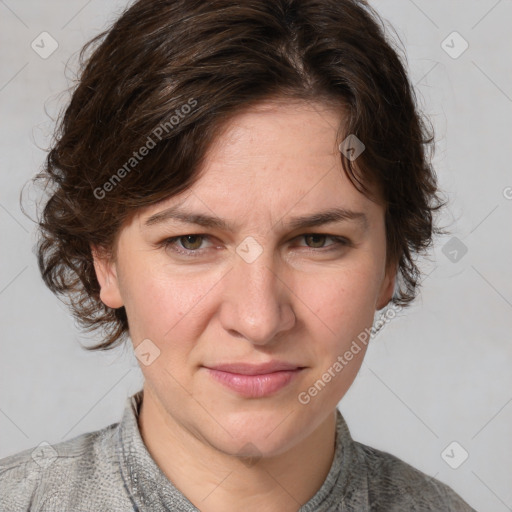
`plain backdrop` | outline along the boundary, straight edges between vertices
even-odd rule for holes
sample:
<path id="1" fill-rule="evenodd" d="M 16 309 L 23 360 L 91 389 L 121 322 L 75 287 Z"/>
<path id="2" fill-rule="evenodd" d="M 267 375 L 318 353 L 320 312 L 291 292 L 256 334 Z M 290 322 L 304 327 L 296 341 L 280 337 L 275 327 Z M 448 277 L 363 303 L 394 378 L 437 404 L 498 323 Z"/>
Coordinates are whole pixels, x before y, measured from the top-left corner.
<path id="1" fill-rule="evenodd" d="M 510 63 L 512 4 L 510 0 L 437 1 L 417 0 L 379 0 L 371 3 L 395 28 L 407 52 L 408 66 L 423 109 L 434 123 L 438 143 L 434 163 L 450 205 L 441 220 L 452 233 L 437 240 L 429 258 L 421 262 L 426 276 L 417 303 L 390 322 L 372 341 L 359 376 L 339 405 L 356 440 L 389 452 L 449 485 L 479 512 L 503 512 L 512 509 L 512 269 L 512 175 L 509 162 L 512 139 L 512 72 Z M 0 364 L 0 458 L 43 442 L 56 443 L 119 421 L 127 397 L 142 387 L 142 376 L 130 347 L 109 353 L 88 353 L 79 346 L 88 339 L 79 332 L 66 308 L 42 285 L 33 251 L 34 225 L 19 209 L 20 190 L 42 166 L 54 125 L 52 120 L 69 97 L 65 92 L 76 66 L 76 55 L 84 43 L 112 22 L 128 2 L 121 0 L 22 0 L 0 0 L 0 44 L 2 55 L 0 70 L 1 145 L 0 220 L 1 231 L 0 268 L 1 359 Z M 30 45 L 46 31 L 59 46 L 45 59 Z M 35 189 L 26 186 L 27 213 L 34 214 Z"/>

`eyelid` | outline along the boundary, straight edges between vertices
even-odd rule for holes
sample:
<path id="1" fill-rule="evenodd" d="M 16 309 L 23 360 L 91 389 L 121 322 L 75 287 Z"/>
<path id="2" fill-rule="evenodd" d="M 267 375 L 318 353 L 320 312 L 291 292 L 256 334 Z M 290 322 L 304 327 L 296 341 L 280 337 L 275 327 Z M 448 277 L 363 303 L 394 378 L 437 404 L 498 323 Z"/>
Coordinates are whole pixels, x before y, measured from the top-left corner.
<path id="1" fill-rule="evenodd" d="M 293 240 L 298 238 L 302 238 L 308 236 L 323 236 L 329 239 L 329 238 L 337 242 L 326 247 L 334 246 L 338 243 L 340 244 L 347 245 L 351 242 L 346 238 L 342 236 L 334 235 L 326 233 L 318 232 L 307 232 L 309 233 L 304 233 L 297 236 L 292 239 Z M 316 248 L 308 248 L 314 250 Z M 324 248 L 320 248 L 316 250 L 320 250 Z"/>
<path id="2" fill-rule="evenodd" d="M 188 233 L 167 238 L 156 245 L 165 247 L 163 248 L 173 247 L 171 250 L 178 254 L 192 257 L 201 255 L 207 248 L 191 250 L 184 248 L 176 248 L 176 242 L 187 236 L 195 236 L 208 240 L 212 238 L 212 236 L 206 233 Z M 324 247 L 316 248 L 312 247 L 302 246 L 310 252 L 324 253 L 337 248 L 352 246 L 352 242 L 345 237 L 326 233 L 316 232 L 307 232 L 296 236 L 291 239 L 292 240 L 314 235 L 321 236 L 332 239 L 335 242 Z"/>

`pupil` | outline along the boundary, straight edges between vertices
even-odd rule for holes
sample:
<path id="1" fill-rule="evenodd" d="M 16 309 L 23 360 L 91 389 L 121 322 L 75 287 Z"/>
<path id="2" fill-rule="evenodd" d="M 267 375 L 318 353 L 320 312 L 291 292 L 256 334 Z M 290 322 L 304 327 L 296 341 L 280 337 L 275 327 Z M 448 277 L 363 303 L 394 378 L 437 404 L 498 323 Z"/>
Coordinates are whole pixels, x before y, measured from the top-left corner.
<path id="1" fill-rule="evenodd" d="M 308 235 L 308 237 L 310 240 L 313 239 L 313 244 L 319 244 L 321 247 L 324 237 L 325 239 L 325 235 Z M 320 242 L 318 242 L 318 239 L 320 239 Z M 317 242 L 314 241 L 316 238 Z"/>
<path id="2" fill-rule="evenodd" d="M 199 247 L 201 242 L 201 237 L 197 235 L 187 235 L 184 237 L 185 241 L 184 246 L 189 249 L 195 249 Z M 193 246 L 194 247 L 187 247 L 187 244 L 189 244 Z M 194 239 L 196 239 L 195 245 L 194 243 Z"/>

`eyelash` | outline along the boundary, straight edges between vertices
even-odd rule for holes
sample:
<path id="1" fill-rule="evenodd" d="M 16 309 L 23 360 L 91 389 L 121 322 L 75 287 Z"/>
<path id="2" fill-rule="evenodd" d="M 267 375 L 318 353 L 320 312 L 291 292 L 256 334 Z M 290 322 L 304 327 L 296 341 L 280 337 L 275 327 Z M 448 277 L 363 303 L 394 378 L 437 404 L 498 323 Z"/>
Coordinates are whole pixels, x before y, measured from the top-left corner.
<path id="1" fill-rule="evenodd" d="M 200 237 L 206 239 L 210 237 L 206 234 L 199 234 L 191 233 L 189 234 L 181 235 L 165 239 L 157 245 L 167 248 L 170 248 L 177 253 L 187 257 L 197 257 L 201 255 L 203 250 L 199 249 L 194 250 L 177 248 L 176 243 L 179 240 L 188 236 Z M 321 233 L 305 233 L 295 238 L 302 238 L 308 236 L 319 236 L 332 239 L 335 243 L 328 246 L 320 248 L 312 248 L 304 247 L 313 252 L 327 252 L 351 245 L 350 241 L 342 237 Z"/>

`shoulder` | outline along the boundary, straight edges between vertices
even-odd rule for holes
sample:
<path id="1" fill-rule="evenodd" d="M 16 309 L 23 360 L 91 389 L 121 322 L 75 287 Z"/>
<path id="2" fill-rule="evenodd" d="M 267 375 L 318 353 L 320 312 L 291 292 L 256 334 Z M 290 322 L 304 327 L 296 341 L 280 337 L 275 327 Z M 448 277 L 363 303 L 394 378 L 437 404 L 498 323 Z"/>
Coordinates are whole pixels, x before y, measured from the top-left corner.
<path id="1" fill-rule="evenodd" d="M 0 509 L 12 511 L 32 510 L 37 511 L 75 509 L 86 504 L 87 510 L 93 510 L 95 501 L 106 480 L 115 485 L 117 478 L 122 486 L 115 447 L 115 440 L 118 424 L 116 423 L 102 429 L 81 435 L 69 440 L 52 445 L 44 443 L 0 460 Z"/>
<path id="2" fill-rule="evenodd" d="M 372 511 L 400 511 L 404 510 L 433 511 L 443 510 L 453 512 L 476 512 L 447 485 L 425 474 L 393 455 L 363 444 L 354 442 L 359 459 L 366 467 L 368 491 Z"/>

